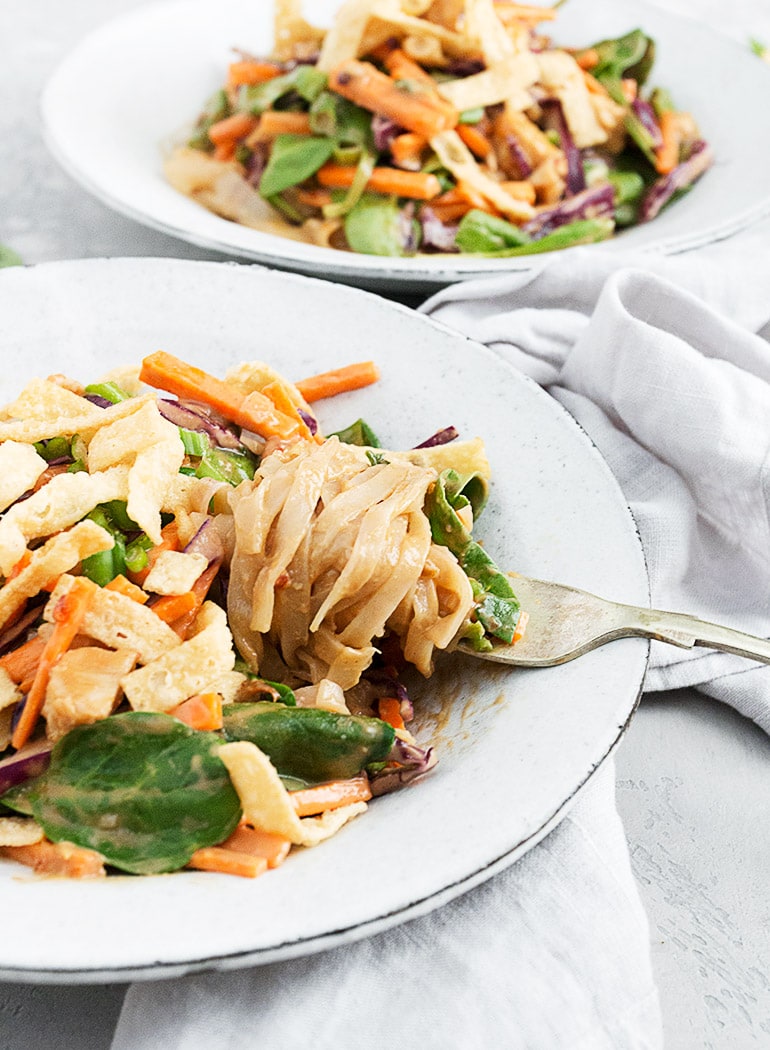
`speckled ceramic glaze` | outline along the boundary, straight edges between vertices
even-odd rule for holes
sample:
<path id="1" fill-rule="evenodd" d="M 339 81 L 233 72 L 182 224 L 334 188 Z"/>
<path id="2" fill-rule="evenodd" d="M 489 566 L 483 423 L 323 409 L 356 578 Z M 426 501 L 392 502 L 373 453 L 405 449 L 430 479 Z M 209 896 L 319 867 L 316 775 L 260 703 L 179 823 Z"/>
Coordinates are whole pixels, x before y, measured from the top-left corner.
<path id="1" fill-rule="evenodd" d="M 469 277 L 531 267 L 533 258 L 482 260 L 457 255 L 395 259 L 358 255 L 310 245 L 239 226 L 215 215 L 171 189 L 162 176 L 162 149 L 195 119 L 204 101 L 222 82 L 235 45 L 261 55 L 271 51 L 273 2 L 246 0 L 178 0 L 172 3 L 146 6 L 99 29 L 79 45 L 54 74 L 42 97 L 42 118 L 50 147 L 69 173 L 110 206 L 143 223 L 196 244 L 240 257 L 376 289 L 426 290 Z M 567 4 L 560 12 L 553 39 L 568 46 L 580 46 L 641 27 L 658 42 L 653 82 L 667 87 L 681 109 L 692 111 L 716 153 L 716 164 L 689 194 L 654 220 L 595 247 L 595 251 L 655 250 L 667 253 L 685 251 L 736 232 L 770 208 L 766 171 L 770 165 L 770 138 L 755 131 L 765 124 L 764 101 L 768 91 L 768 70 L 747 50 L 695 21 L 676 16 L 638 0 L 595 0 Z M 312 19 L 327 24 L 339 0 L 313 0 Z"/>
<path id="2" fill-rule="evenodd" d="M 11 862 L 0 863 L 3 935 L 0 939 L 0 978 L 99 981 L 168 975 L 211 966 L 234 967 L 306 953 L 364 936 L 425 912 L 473 886 L 516 859 L 550 829 L 618 740 L 635 706 L 646 666 L 647 642 L 626 639 L 557 669 L 517 671 L 458 657 L 440 659 L 434 678 L 414 683 L 419 739 L 433 739 L 441 762 L 426 781 L 374 802 L 368 812 L 319 849 L 298 852 L 280 869 L 254 881 L 200 873 L 83 882 L 37 879 Z M 440 428 L 453 423 L 464 437 L 484 437 L 494 474 L 490 502 L 477 531 L 500 566 L 559 580 L 632 604 L 648 603 L 646 572 L 636 529 L 616 483 L 595 448 L 564 409 L 488 350 L 396 305 L 345 287 L 253 267 L 165 260 L 95 260 L 0 271 L 4 401 L 29 377 L 63 371 L 88 382 L 114 364 L 128 363 L 161 348 L 217 373 L 242 359 L 264 359 L 293 379 L 371 356 L 382 370 L 379 384 L 320 404 L 321 424 L 329 431 L 364 416 L 388 447 L 412 447 Z"/>

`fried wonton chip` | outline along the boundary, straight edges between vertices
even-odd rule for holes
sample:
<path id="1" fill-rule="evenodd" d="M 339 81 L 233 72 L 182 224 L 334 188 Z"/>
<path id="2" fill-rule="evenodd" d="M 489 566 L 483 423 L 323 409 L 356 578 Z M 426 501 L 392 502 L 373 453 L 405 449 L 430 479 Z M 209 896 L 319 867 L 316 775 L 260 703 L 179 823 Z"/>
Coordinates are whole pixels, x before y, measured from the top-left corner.
<path id="1" fill-rule="evenodd" d="M 0 666 L 0 711 L 5 710 L 20 700 L 22 696 L 13 680 L 5 669 Z"/>
<path id="2" fill-rule="evenodd" d="M 459 112 L 504 102 L 516 109 L 527 109 L 532 103 L 532 97 L 527 89 L 538 80 L 539 67 L 536 57 L 530 52 L 524 52 L 504 58 L 480 73 L 439 84 L 438 92 L 454 105 Z"/>
<path id="3" fill-rule="evenodd" d="M 165 503 L 167 491 L 176 477 L 184 459 L 184 447 L 177 428 L 172 427 L 174 433 L 155 444 L 141 450 L 129 470 L 128 485 L 127 513 L 156 545 L 161 542 L 161 509 Z"/>
<path id="4" fill-rule="evenodd" d="M 33 552 L 28 565 L 0 589 L 0 626 L 5 625 L 12 615 L 20 609 L 25 600 L 38 594 L 47 583 L 72 569 L 84 558 L 96 553 L 111 549 L 114 544 L 112 535 L 89 519 L 77 524 L 72 528 L 53 537 Z"/>
<path id="5" fill-rule="evenodd" d="M 33 445 L 14 441 L 5 441 L 0 446 L 0 511 L 4 511 L 32 487 L 46 468 L 47 463 L 36 451 Z"/>
<path id="6" fill-rule="evenodd" d="M 7 420 L 47 420 L 71 417 L 80 417 L 97 419 L 102 409 L 88 401 L 83 397 L 49 379 L 35 378 L 30 381 L 16 400 L 5 405 L 2 410 L 2 419 Z"/>
<path id="7" fill-rule="evenodd" d="M 44 831 L 33 819 L 19 816 L 0 817 L 0 847 L 16 847 L 32 845 L 41 841 L 44 837 Z"/>
<path id="8" fill-rule="evenodd" d="M 573 57 L 563 51 L 554 50 L 543 52 L 536 56 L 540 71 L 540 81 L 545 89 L 561 102 L 565 120 L 571 133 L 576 146 L 580 149 L 605 143 L 607 139 L 607 132 L 598 119 L 590 97 L 583 73 Z"/>
<path id="9" fill-rule="evenodd" d="M 465 441 L 458 441 L 433 447 L 403 451 L 389 451 L 385 454 L 387 459 L 396 462 L 405 460 L 418 466 L 432 468 L 439 472 L 451 468 L 462 474 L 477 473 L 488 480 L 491 476 L 491 468 L 487 457 L 483 440 L 480 437 Z"/>
<path id="10" fill-rule="evenodd" d="M 360 56 L 363 38 L 375 8 L 382 5 L 380 0 L 346 0 L 337 11 L 334 23 L 326 34 L 316 68 L 323 71 L 330 71 L 341 62 Z"/>
<path id="11" fill-rule="evenodd" d="M 66 651 L 51 670 L 42 713 L 45 719 L 48 739 L 54 741 L 59 739 L 75 726 L 92 724 L 111 715 L 120 699 L 120 679 L 133 669 L 137 658 L 136 653 L 126 649 L 114 650 L 93 646 L 84 646 Z"/>
<path id="12" fill-rule="evenodd" d="M 468 36 L 478 40 L 482 55 L 487 66 L 492 66 L 515 54 L 516 48 L 512 39 L 508 33 L 495 8 L 494 0 L 466 0 L 465 9 L 465 29 Z"/>
<path id="13" fill-rule="evenodd" d="M 30 540 L 59 533 L 82 519 L 100 503 L 126 498 L 129 480 L 128 468 L 121 466 L 92 475 L 84 472 L 59 474 L 26 500 L 11 507 L 0 520 L 0 571 L 7 576 L 22 556 Z"/>
<path id="14" fill-rule="evenodd" d="M 525 202 L 514 198 L 497 183 L 482 172 L 472 155 L 455 131 L 442 131 L 431 139 L 431 144 L 443 166 L 447 168 L 456 179 L 466 182 L 479 192 L 503 214 L 514 221 L 523 222 L 534 216 L 534 208 Z"/>
<path id="15" fill-rule="evenodd" d="M 127 393 L 134 397 L 146 392 L 139 378 L 141 365 L 129 364 L 115 367 L 96 379 L 97 384 L 113 383 Z"/>
<path id="16" fill-rule="evenodd" d="M 368 808 L 366 802 L 357 802 L 326 813 L 319 817 L 298 818 L 288 793 L 268 757 L 251 742 L 232 742 L 221 746 L 217 753 L 224 763 L 239 797 L 246 822 L 263 831 L 281 835 L 296 845 L 312 847 L 333 835 L 348 821 Z"/>
<path id="17" fill-rule="evenodd" d="M 129 703 L 134 710 L 167 712 L 192 695 L 203 692 L 216 691 L 216 684 L 225 674 L 233 669 L 235 658 L 232 640 L 225 612 L 212 602 L 205 602 L 196 621 L 197 633 L 174 649 L 123 678 L 121 684 Z"/>
<path id="18" fill-rule="evenodd" d="M 149 608 L 118 592 L 101 588 L 94 583 L 92 597 L 81 628 L 81 633 L 113 649 L 129 649 L 137 654 L 139 663 L 146 664 L 155 660 L 165 653 L 182 645 L 178 635 Z M 53 610 L 57 601 L 69 590 L 75 580 L 73 576 L 63 575 L 57 584 L 44 611 L 44 618 L 50 622 L 53 618 Z"/>
<path id="19" fill-rule="evenodd" d="M 38 383 L 49 383 L 50 387 L 68 395 L 79 403 L 79 411 L 61 415 L 49 414 L 34 415 L 32 412 L 22 419 L 12 419 L 0 422 L 0 441 L 13 440 L 32 443 L 49 438 L 63 435 L 71 436 L 77 433 L 86 440 L 90 439 L 96 431 L 116 420 L 133 414 L 148 400 L 154 400 L 154 395 L 149 394 L 144 397 L 131 398 L 102 410 L 57 384 L 44 380 L 37 380 Z"/>
<path id="20" fill-rule="evenodd" d="M 309 24 L 303 17 L 301 0 L 274 0 L 274 56 L 284 61 L 301 57 L 309 57 L 310 52 L 320 47 L 326 31 Z"/>
<path id="21" fill-rule="evenodd" d="M 161 415 L 155 400 L 148 400 L 131 416 L 116 420 L 108 425 L 102 427 L 94 436 L 88 446 L 87 463 L 89 471 L 93 473 L 115 465 L 132 463 L 140 452 L 152 445 L 166 441 L 179 440 L 178 429 Z"/>
<path id="22" fill-rule="evenodd" d="M 160 552 L 143 584 L 144 590 L 163 595 L 176 595 L 189 592 L 195 582 L 208 565 L 208 560 L 203 554 L 178 552 L 169 550 Z"/>

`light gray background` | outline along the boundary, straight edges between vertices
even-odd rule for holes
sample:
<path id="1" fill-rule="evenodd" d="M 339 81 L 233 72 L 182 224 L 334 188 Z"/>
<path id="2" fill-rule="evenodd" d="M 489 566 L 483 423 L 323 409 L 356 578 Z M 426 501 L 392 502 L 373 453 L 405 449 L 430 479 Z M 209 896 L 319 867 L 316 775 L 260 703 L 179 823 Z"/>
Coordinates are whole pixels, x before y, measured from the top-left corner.
<path id="1" fill-rule="evenodd" d="M 770 898 L 768 894 L 770 805 L 770 741 L 756 726 L 722 706 L 689 692 L 645 700 L 617 755 L 618 806 L 626 828 L 633 865 L 650 919 L 653 961 L 662 999 L 667 1050 L 737 1050 L 770 1045 Z M 49 156 L 42 141 L 37 111 L 38 94 L 57 61 L 87 32 L 116 14 L 140 5 L 141 0 L 3 0 L 0 4 L 0 39 L 4 43 L 0 74 L 0 242 L 14 247 L 27 263 L 94 256 L 169 256 L 189 258 L 221 258 L 146 229 L 107 210 L 72 182 Z M 0 984 L 0 1050 L 58 1049 L 107 1050 L 125 989 L 123 985 L 70 987 Z M 770 3 L 766 0 L 732 0 L 727 11 L 723 0 L 667 0 L 666 8 L 697 16 L 744 42 L 750 34 L 770 41 Z"/>

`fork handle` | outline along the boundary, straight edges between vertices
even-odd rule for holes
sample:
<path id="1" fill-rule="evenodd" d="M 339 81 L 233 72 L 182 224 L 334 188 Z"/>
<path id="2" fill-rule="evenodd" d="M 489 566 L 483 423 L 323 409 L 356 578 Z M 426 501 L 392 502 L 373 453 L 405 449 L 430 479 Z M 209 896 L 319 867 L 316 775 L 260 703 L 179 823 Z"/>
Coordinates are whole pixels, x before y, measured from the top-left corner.
<path id="1" fill-rule="evenodd" d="M 625 606 L 629 613 L 628 629 L 643 636 L 669 643 L 682 648 L 701 646 L 756 660 L 770 664 L 770 641 L 766 639 L 705 621 L 691 615 Z"/>

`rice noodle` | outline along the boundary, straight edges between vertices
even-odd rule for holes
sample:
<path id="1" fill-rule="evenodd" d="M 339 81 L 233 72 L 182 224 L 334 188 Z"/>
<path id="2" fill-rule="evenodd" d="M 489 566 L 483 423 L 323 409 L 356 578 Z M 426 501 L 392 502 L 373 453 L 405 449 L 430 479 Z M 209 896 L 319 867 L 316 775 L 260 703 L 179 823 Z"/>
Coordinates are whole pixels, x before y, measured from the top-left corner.
<path id="1" fill-rule="evenodd" d="M 470 583 L 451 552 L 433 543 L 423 507 L 426 493 L 437 477 L 436 469 L 403 461 L 372 463 L 365 451 L 330 438 L 321 445 L 303 441 L 264 459 L 252 484 L 243 484 L 232 494 L 236 539 L 228 598 L 230 622 L 238 648 L 255 670 L 280 663 L 299 679 L 314 683 L 326 678 L 349 690 L 376 656 L 376 640 L 390 629 L 399 636 L 407 659 L 426 675 L 431 674 L 434 649 L 448 646 L 474 606 Z"/>

